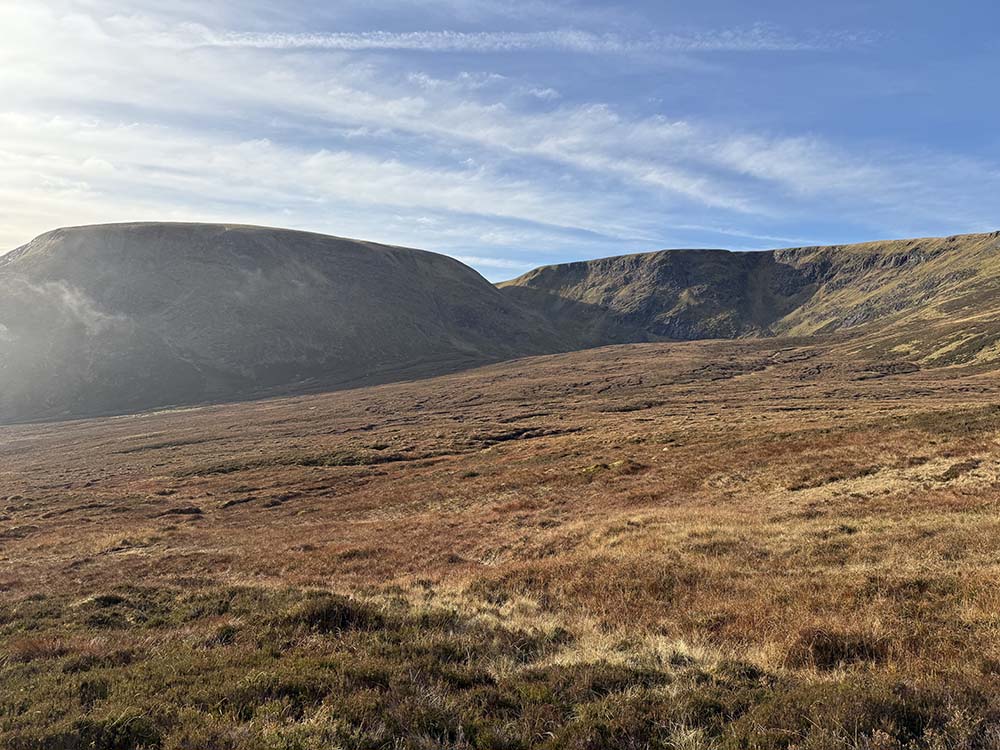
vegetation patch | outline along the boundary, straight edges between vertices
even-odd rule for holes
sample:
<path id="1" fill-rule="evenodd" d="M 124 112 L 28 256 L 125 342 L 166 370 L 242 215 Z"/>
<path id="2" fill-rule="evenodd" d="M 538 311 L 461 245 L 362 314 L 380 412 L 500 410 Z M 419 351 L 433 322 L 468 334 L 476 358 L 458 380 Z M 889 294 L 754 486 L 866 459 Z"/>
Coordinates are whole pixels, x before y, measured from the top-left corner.
<path id="1" fill-rule="evenodd" d="M 418 608 L 399 599 L 360 600 L 323 591 L 228 588 L 197 591 L 121 587 L 75 604 L 63 598 L 38 597 L 8 606 L 1 630 L 0 744 L 13 750 L 78 748 L 92 750 L 211 748 L 446 748 L 546 749 L 679 747 L 768 748 L 884 747 L 893 750 L 936 750 L 943 747 L 986 747 L 990 723 L 1000 716 L 989 685 L 933 689 L 862 673 L 836 680 L 772 673 L 740 661 L 703 662 L 689 657 L 665 660 L 635 653 L 624 664 L 598 658 L 560 662 L 559 655 L 574 653 L 575 639 L 565 629 L 501 627 L 446 608 Z M 857 635 L 804 631 L 797 642 L 800 661 L 824 669 L 885 658 L 876 640 Z M 94 620 L 95 612 L 112 618 L 115 638 L 102 637 L 108 619 Z"/>
<path id="2" fill-rule="evenodd" d="M 188 468 L 177 473 L 178 477 L 200 476 L 225 474 L 283 466 L 326 467 L 365 466 L 420 459 L 427 457 L 375 451 L 357 451 L 344 450 L 325 453 L 287 453 L 265 456 L 240 458 Z"/>
<path id="3" fill-rule="evenodd" d="M 642 400 L 615 404 L 610 404 L 601 408 L 600 411 L 607 413 L 628 413 L 646 410 L 662 406 L 665 402 L 661 400 L 653 399 Z"/>
<path id="4" fill-rule="evenodd" d="M 968 459 L 968 460 L 957 462 L 948 467 L 942 474 L 936 478 L 940 481 L 945 482 L 954 480 L 967 473 L 974 470 L 980 466 L 982 462 L 977 459 Z"/>
<path id="5" fill-rule="evenodd" d="M 830 670 L 860 664 L 877 664 L 885 661 L 889 655 L 886 640 L 867 633 L 834 631 L 818 628 L 809 628 L 801 631 L 787 652 L 787 660 L 794 667 L 814 667 L 821 670 Z"/>
<path id="6" fill-rule="evenodd" d="M 813 489 L 837 482 L 858 479 L 874 475 L 881 471 L 883 467 L 879 465 L 864 465 L 860 466 L 844 465 L 825 469 L 820 475 L 805 476 L 794 482 L 787 488 L 794 492 L 809 489 Z"/>
<path id="7" fill-rule="evenodd" d="M 588 478 L 593 478 L 604 475 L 613 476 L 628 476 L 638 474 L 648 469 L 649 467 L 632 459 L 627 458 L 605 463 L 599 463 L 588 466 L 580 470 L 581 475 Z"/>
<path id="8" fill-rule="evenodd" d="M 991 404 L 986 406 L 966 409 L 955 409 L 917 413 L 904 420 L 905 425 L 924 431 L 937 438 L 974 436 L 986 432 L 1000 431 L 1000 405 Z"/>

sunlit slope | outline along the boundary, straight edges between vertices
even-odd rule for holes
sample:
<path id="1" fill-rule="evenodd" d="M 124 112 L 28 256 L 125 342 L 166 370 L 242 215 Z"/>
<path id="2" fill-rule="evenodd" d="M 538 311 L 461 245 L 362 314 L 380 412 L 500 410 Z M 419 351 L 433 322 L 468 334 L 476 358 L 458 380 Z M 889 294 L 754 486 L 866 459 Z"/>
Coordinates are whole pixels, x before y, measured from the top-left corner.
<path id="1" fill-rule="evenodd" d="M 751 337 L 782 335 L 800 336 L 855 331 L 871 347 L 929 362 L 945 363 L 993 356 L 1000 333 L 1000 233 L 743 253 L 715 250 L 669 250 L 539 268 L 500 286 L 510 296 L 530 303 L 561 323 L 568 305 L 578 305 L 617 341 Z"/>
<path id="2" fill-rule="evenodd" d="M 803 335 L 859 328 L 855 346 L 908 357 L 929 365 L 1000 359 L 996 344 L 1000 336 L 1000 233 L 939 238 L 870 243 L 840 247 L 795 249 L 775 252 L 778 259 L 819 279 L 817 291 L 803 304 L 772 326 L 773 333 Z"/>

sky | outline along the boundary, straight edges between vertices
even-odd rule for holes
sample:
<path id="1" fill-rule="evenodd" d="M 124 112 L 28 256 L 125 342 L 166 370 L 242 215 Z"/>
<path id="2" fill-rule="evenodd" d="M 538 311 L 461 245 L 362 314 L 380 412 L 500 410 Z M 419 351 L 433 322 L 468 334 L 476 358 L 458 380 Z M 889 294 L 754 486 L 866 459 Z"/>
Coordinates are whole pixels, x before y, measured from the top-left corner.
<path id="1" fill-rule="evenodd" d="M 261 0 L 0 0 L 0 253 L 58 226 L 144 220 L 236 222 L 288 227 L 428 249 L 460 258 L 493 281 L 513 277 L 537 265 L 673 247 L 720 247 L 743 250 L 1000 230 L 1000 6 L 992 2 L 925 3 L 908 0 L 728 0 L 609 2 L 514 0 L 265 1 Z"/>

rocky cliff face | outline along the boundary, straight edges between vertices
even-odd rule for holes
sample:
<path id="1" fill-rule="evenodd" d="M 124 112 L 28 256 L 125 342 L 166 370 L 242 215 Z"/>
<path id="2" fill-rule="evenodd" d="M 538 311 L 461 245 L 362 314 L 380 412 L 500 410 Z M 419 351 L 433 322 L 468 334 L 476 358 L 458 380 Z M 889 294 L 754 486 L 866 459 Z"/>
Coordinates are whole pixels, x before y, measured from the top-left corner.
<path id="1" fill-rule="evenodd" d="M 735 253 L 722 250 L 669 250 L 652 253 L 622 256 L 586 262 L 539 268 L 501 286 L 507 293 L 520 294 L 515 290 L 527 288 L 550 297 L 536 296 L 548 308 L 559 305 L 558 300 L 567 299 L 590 305 L 627 330 L 633 338 L 674 339 L 733 338 L 768 334 L 772 325 L 809 298 L 816 288 L 815 280 L 807 270 L 777 261 L 772 253 Z"/>
<path id="2" fill-rule="evenodd" d="M 1000 300 L 994 294 L 1000 285 L 1000 233 L 745 253 L 716 250 L 671 250 L 538 268 L 499 287 L 517 299 L 531 301 L 548 316 L 559 321 L 568 305 L 582 305 L 594 329 L 599 329 L 614 341 L 720 338 L 827 333 L 862 326 L 868 334 L 898 332 L 922 321 L 932 330 L 941 323 L 958 321 L 958 311 L 991 320 L 1000 315 Z"/>

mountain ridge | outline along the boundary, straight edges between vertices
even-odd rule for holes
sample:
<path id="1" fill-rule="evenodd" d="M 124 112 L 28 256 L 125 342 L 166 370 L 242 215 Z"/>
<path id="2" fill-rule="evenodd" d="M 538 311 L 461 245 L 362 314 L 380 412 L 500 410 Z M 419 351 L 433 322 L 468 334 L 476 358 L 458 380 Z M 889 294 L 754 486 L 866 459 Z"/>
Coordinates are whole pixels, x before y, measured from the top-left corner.
<path id="1" fill-rule="evenodd" d="M 457 259 L 428 251 L 300 231 L 241 224 L 128 222 L 59 228 L 43 234 L 0 259 L 0 422 L 64 418 L 367 384 L 435 374 L 513 358 L 615 344 L 717 338 L 824 336 L 846 331 L 844 354 L 930 366 L 1000 361 L 1000 232 L 749 252 L 682 249 L 641 253 L 542 267 L 495 286 Z"/>
<path id="2" fill-rule="evenodd" d="M 881 241 L 831 246 L 814 246 L 742 253 L 722 250 L 665 250 L 541 267 L 499 285 L 505 292 L 524 297 L 523 289 L 534 290 L 539 303 L 557 316 L 562 299 L 596 304 L 614 323 L 625 323 L 634 338 L 737 338 L 746 336 L 813 335 L 880 322 L 894 326 L 905 321 L 892 319 L 909 314 L 911 319 L 942 322 L 934 313 L 935 305 L 979 299 L 981 308 L 992 320 L 1000 315 L 988 293 L 1000 282 L 1000 231 L 947 237 Z"/>

